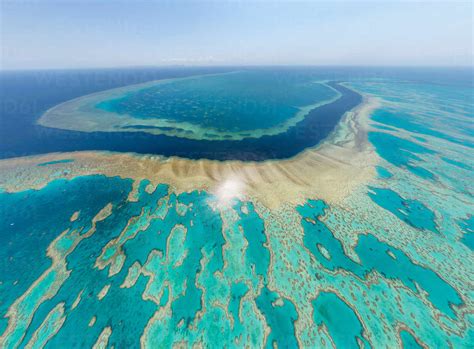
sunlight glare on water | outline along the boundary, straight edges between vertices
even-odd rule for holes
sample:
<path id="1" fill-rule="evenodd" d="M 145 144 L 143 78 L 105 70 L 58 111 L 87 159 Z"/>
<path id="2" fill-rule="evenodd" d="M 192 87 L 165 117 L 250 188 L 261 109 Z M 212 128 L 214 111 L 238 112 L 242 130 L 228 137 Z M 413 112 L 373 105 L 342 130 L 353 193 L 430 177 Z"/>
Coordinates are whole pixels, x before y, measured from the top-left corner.
<path id="1" fill-rule="evenodd" d="M 213 192 L 212 201 L 217 204 L 218 208 L 229 208 L 235 203 L 237 199 L 242 199 L 244 193 L 245 185 L 243 181 L 239 178 L 235 176 L 232 176 L 225 179 L 219 183 L 212 191 Z"/>

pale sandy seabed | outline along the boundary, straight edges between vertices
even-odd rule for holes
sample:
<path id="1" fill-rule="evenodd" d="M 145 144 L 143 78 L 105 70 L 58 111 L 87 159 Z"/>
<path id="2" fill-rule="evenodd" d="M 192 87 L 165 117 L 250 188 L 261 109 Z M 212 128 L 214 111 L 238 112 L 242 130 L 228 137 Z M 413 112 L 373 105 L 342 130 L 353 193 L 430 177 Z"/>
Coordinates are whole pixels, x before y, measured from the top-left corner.
<path id="1" fill-rule="evenodd" d="M 0 188 L 11 192 L 41 188 L 54 179 L 100 174 L 133 179 L 135 186 L 128 199 L 134 201 L 141 179 L 151 180 L 151 189 L 160 183 L 169 184 L 174 192 L 206 190 L 225 200 L 235 198 L 252 201 L 265 222 L 265 233 L 273 239 L 268 238 L 271 265 L 268 269 L 269 287 L 294 303 L 298 313 L 298 319 L 295 323 L 295 335 L 301 347 L 315 347 L 321 344 L 313 338 L 320 338 L 333 345 L 327 326 L 314 326 L 313 308 L 308 305 L 323 291 L 333 292 L 345 302 L 353 303 L 366 337 L 376 347 L 382 347 L 383 338 L 393 345 L 403 346 L 399 338 L 400 330 L 408 331 L 416 338 L 437 343 L 434 332 L 440 329 L 452 336 L 464 336 L 473 307 L 469 289 L 472 283 L 465 278 L 470 273 L 468 249 L 453 248 L 442 236 L 414 229 L 393 215 L 388 215 L 366 195 L 367 185 L 375 180 L 375 165 L 382 161 L 368 141 L 369 115 L 382 103 L 374 97 L 365 97 L 363 103 L 353 111 L 347 112 L 330 137 L 314 148 L 308 149 L 291 159 L 260 162 L 193 160 L 127 153 L 95 152 L 58 153 L 4 160 L 0 160 Z M 356 279 L 343 269 L 329 273 L 332 278 L 318 280 L 314 276 L 313 261 L 306 254 L 300 215 L 294 211 L 295 205 L 305 203 L 310 198 L 322 199 L 333 207 L 321 220 L 342 243 L 345 251 L 355 262 L 360 259 L 354 249 L 362 235 L 371 232 L 381 241 L 389 242 L 395 248 L 404 250 L 414 262 L 431 267 L 444 280 L 455 287 L 463 297 L 464 305 L 456 309 L 460 321 L 450 321 L 426 300 L 425 290 L 418 299 L 399 281 L 386 279 L 373 271 L 363 280 Z M 50 292 L 54 293 L 69 274 L 64 260 L 57 251 L 56 242 L 68 231 L 64 231 L 48 248 L 48 255 L 53 261 L 51 268 L 58 271 L 58 276 Z M 152 327 L 169 315 L 171 300 L 155 313 L 141 336 L 141 343 L 144 347 L 153 342 Z M 107 218 L 112 209 L 111 203 L 94 217 L 92 227 L 86 234 L 79 236 L 71 250 L 82 240 L 94 233 L 96 223 Z M 438 185 L 429 185 L 416 178 L 410 180 L 414 186 L 427 187 L 433 198 L 444 198 L 444 189 Z M 21 313 L 14 304 L 9 311 L 9 329 L 4 333 L 6 337 L 21 319 Z M 112 332 L 120 329 L 106 326 L 96 340 L 96 347 L 106 347 Z M 134 278 L 124 280 L 124 287 L 132 286 L 140 274 L 148 274 L 147 267 L 138 265 Z M 58 314 L 57 332 L 61 327 L 63 306 L 60 302 L 50 315 Z M 75 161 L 54 165 L 36 166 L 43 163 L 71 159 Z M 223 221 L 229 220 L 235 212 L 222 210 Z M 265 344 L 270 331 L 264 318 L 260 318 L 265 327 Z M 109 288 L 103 288 L 96 297 L 105 297 Z M 250 298 L 260 291 L 260 286 L 245 296 Z M 222 250 L 230 249 L 230 235 Z M 176 224 L 172 232 L 186 229 Z M 385 288 L 393 285 L 393 292 L 384 293 Z M 77 220 L 78 213 L 71 215 L 71 221 Z M 150 292 L 144 291 L 142 298 L 149 297 Z M 399 176 L 410 176 L 401 169 Z M 176 342 L 177 346 L 186 346 L 186 342 Z M 154 301 L 159 304 L 160 292 Z M 259 311 L 254 309 L 256 316 L 261 317 Z M 35 284 L 25 294 L 29 294 Z M 167 246 L 166 251 L 174 250 Z"/>
<path id="2" fill-rule="evenodd" d="M 19 191 L 27 189 L 39 189 L 53 179 L 74 177 L 93 174 L 99 174 L 133 179 L 138 184 L 141 179 L 148 179 L 155 185 L 161 183 L 168 184 L 177 192 L 196 190 L 207 190 L 214 194 L 224 190 L 231 196 L 241 199 L 255 199 L 271 209 L 280 207 L 283 203 L 296 204 L 302 203 L 309 197 L 316 197 L 330 204 L 339 202 L 360 185 L 368 182 L 375 174 L 374 166 L 379 159 L 367 138 L 368 122 L 371 111 L 377 108 L 378 101 L 374 98 L 365 98 L 363 103 L 354 110 L 346 113 L 330 137 L 314 148 L 309 149 L 290 159 L 257 162 L 198 160 L 192 160 L 174 157 L 166 158 L 160 156 L 142 155 L 127 153 L 95 152 L 91 151 L 51 154 L 0 160 L 0 186 L 7 191 Z M 55 166 L 35 166 L 39 163 L 73 158 L 73 162 L 61 164 L 61 171 Z"/>

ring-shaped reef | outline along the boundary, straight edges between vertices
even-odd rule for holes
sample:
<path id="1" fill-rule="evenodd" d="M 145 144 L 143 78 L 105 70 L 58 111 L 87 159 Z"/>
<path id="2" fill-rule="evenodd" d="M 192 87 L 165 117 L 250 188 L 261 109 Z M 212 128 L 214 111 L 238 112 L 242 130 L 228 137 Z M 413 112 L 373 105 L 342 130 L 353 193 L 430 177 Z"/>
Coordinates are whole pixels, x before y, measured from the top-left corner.
<path id="1" fill-rule="evenodd" d="M 176 156 L 193 159 L 261 161 L 271 159 L 281 159 L 293 157 L 307 148 L 313 147 L 329 136 L 344 114 L 362 103 L 362 95 L 346 87 L 339 81 L 315 81 L 310 77 L 287 73 L 243 71 L 223 74 L 207 75 L 176 79 L 156 81 L 109 90 L 77 98 L 55 106 L 42 115 L 38 122 L 42 126 L 66 130 L 94 133 L 78 150 L 107 150 Z"/>

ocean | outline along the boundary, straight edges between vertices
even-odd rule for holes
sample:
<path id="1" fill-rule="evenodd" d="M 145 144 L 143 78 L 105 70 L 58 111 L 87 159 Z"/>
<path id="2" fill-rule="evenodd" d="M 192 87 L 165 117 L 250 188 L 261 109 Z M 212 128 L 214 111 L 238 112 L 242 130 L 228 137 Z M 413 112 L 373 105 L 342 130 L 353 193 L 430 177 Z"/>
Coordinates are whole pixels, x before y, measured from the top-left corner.
<path id="1" fill-rule="evenodd" d="M 2 107 L 0 129 L 0 314 L 1 347 L 117 347 L 169 347 L 173 345 L 216 347 L 300 347 L 315 348 L 444 347 L 467 348 L 473 345 L 474 185 L 474 88 L 471 69 L 419 68 L 282 68 L 282 74 L 298 74 L 325 81 L 342 95 L 339 99 L 316 108 L 296 128 L 306 129 L 324 121 L 318 132 L 296 137 L 291 128 L 279 134 L 238 140 L 203 140 L 135 132 L 80 132 L 40 126 L 35 123 L 44 112 L 60 103 L 92 93 L 161 78 L 178 78 L 209 73 L 225 73 L 242 67 L 217 68 L 135 69 L 83 71 L 5 72 L 1 74 Z M 228 175 L 225 161 L 211 161 L 207 168 L 204 160 L 243 160 L 232 166 L 235 176 L 248 160 L 255 160 L 271 169 L 238 178 Z M 182 157 L 169 165 L 173 173 L 142 169 L 172 160 L 153 155 Z M 80 150 L 107 150 L 99 162 L 82 156 Z M 196 177 L 186 169 L 196 163 L 206 169 Z M 280 193 L 287 193 L 276 206 L 265 204 Z M 356 113 L 362 102 L 372 106 L 364 112 Z M 261 71 L 278 72 L 278 68 L 252 68 Z M 258 185 L 251 185 L 254 176 L 262 176 Z M 220 124 L 221 130 L 232 124 L 233 120 Z M 308 147 L 315 157 L 304 157 Z M 213 179 L 203 183 L 203 175 Z"/>

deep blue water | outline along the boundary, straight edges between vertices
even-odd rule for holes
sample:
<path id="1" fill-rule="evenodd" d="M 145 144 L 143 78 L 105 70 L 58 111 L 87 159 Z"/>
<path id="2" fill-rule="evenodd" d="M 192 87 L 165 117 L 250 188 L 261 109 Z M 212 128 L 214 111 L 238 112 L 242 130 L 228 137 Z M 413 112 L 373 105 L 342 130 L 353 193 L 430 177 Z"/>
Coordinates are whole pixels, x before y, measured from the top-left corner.
<path id="1" fill-rule="evenodd" d="M 113 327 L 108 346 L 134 348 L 140 344 L 140 337 L 158 308 L 168 304 L 172 310 L 160 323 L 150 327 L 150 343 L 157 347 L 167 347 L 183 338 L 189 339 L 189 345 L 199 342 L 217 347 L 237 345 L 236 339 L 250 339 L 238 346 L 263 346 L 259 325 L 269 325 L 267 346 L 294 347 L 298 344 L 314 347 L 318 326 L 324 325 L 330 338 L 340 347 L 357 347 L 360 340 L 368 348 L 373 340 L 380 346 L 395 347 L 394 337 L 399 334 L 404 347 L 420 347 L 410 332 L 394 327 L 402 323 L 422 341 L 431 341 L 430 347 L 462 347 L 473 340 L 469 319 L 469 258 L 458 258 L 474 248 L 474 220 L 471 213 L 472 189 L 466 184 L 466 194 L 442 179 L 445 172 L 463 189 L 473 167 L 470 154 L 461 144 L 463 133 L 452 132 L 451 122 L 438 129 L 455 138 L 450 140 L 415 122 L 418 113 L 401 114 L 399 123 L 389 110 L 378 115 L 379 122 L 409 131 L 412 124 L 421 136 L 416 142 L 400 133 L 371 132 L 368 136 L 382 159 L 377 169 L 380 179 L 367 188 L 373 214 L 348 200 L 347 209 L 330 208 L 323 200 L 308 200 L 296 208 L 299 218 L 282 212 L 281 221 L 261 213 L 252 202 L 237 202 L 231 214 L 216 210 L 208 193 L 195 191 L 178 194 L 162 183 L 150 192 L 147 180 L 140 181 L 136 201 L 128 201 L 133 180 L 93 175 L 52 181 L 42 189 L 0 193 L 0 230 L 1 256 L 0 309 L 3 314 L 51 264 L 45 249 L 65 229 L 71 229 L 57 244 L 71 274 L 50 298 L 39 301 L 58 274 L 53 270 L 22 300 L 19 314 L 22 319 L 31 318 L 31 323 L 20 323 L 9 336 L 10 343 L 1 347 L 26 346 L 52 309 L 63 302 L 66 319 L 59 332 L 52 338 L 47 347 L 91 347 L 105 326 Z M 118 149 L 126 136 L 125 149 L 133 148 L 137 139 L 144 152 L 153 152 L 148 139 L 140 140 L 140 134 L 92 134 L 46 129 L 33 124 L 45 109 L 62 101 L 91 92 L 140 81 L 131 77 L 115 81 L 118 71 L 95 72 L 105 80 L 96 80 L 90 71 L 41 73 L 34 84 L 27 84 L 35 73 L 10 73 L 2 75 L 0 150 L 2 157 L 65 149 Z M 211 149 L 228 142 L 198 142 L 202 144 L 196 153 L 185 153 L 189 148 L 157 148 L 173 154 L 182 149 L 184 156 L 204 154 L 209 157 L 224 154 L 263 158 L 268 155 L 267 148 L 257 149 L 260 143 L 250 143 L 248 153 L 239 154 L 236 148 Z M 64 252 L 77 238 L 91 228 L 93 217 L 109 202 L 113 207 L 110 216 L 98 222 L 94 234 L 84 239 L 68 254 Z M 302 74 L 325 76 L 332 81 L 346 81 L 364 70 L 341 70 L 337 73 L 302 69 Z M 200 73 L 194 69 L 144 71 L 142 79 Z M 112 261 L 119 248 L 126 258 L 117 274 L 108 275 L 113 264 L 99 270 L 95 261 Z M 295 331 L 295 321 L 306 320 L 300 309 L 310 309 L 314 322 L 309 334 Z M 133 286 L 120 287 L 135 263 L 144 268 Z M 302 242 L 292 240 L 293 219 L 286 225 L 286 218 L 301 220 Z M 385 222 L 408 225 L 395 236 L 378 219 L 391 217 Z M 353 246 L 348 247 L 340 237 L 346 231 L 358 235 Z M 432 109 L 439 110 L 438 102 L 452 108 L 459 102 L 439 97 Z M 298 135 L 292 141 L 301 146 L 316 139 Z M 38 165 L 55 167 L 71 160 L 66 158 Z M 393 76 L 422 79 L 408 70 Z M 111 286 L 107 294 L 101 301 L 97 296 L 105 284 Z M 291 142 L 289 149 L 277 149 L 278 153 L 299 151 Z M 147 292 L 157 297 L 160 303 L 142 298 Z M 0 329 L 3 334 L 9 320 L 1 318 Z M 122 232 L 131 239 L 115 243 Z M 219 304 L 227 305 L 233 324 Z M 407 244 L 406 228 L 415 238 Z M 409 104 L 419 113 L 415 106 L 422 98 L 416 98 Z M 458 270 L 455 277 L 445 277 L 450 270 Z M 76 84 L 70 82 L 77 77 L 87 80 Z M 328 113 L 329 122 L 337 122 L 334 114 Z M 79 217 L 71 222 L 70 217 L 79 210 Z M 68 77 L 64 83 L 51 77 Z M 80 291 L 82 300 L 73 307 Z M 433 138 L 447 140 L 440 145 Z M 431 263 L 432 259 L 440 257 L 440 263 Z M 88 325 L 94 315 L 96 325 Z M 415 180 L 411 173 L 426 180 Z M 235 147 L 246 143 L 236 141 Z"/>
<path id="2" fill-rule="evenodd" d="M 261 160 L 273 158 L 287 158 L 297 154 L 306 148 L 316 145 L 331 132 L 343 113 L 360 103 L 362 97 L 341 86 L 333 84 L 344 96 L 336 102 L 319 108 L 309 114 L 306 119 L 286 132 L 277 136 L 239 141 L 201 141 L 137 132 L 112 133 L 102 132 L 85 133 L 48 128 L 37 125 L 36 120 L 48 109 L 62 102 L 91 93 L 117 87 L 158 79 L 180 77 L 209 73 L 219 73 L 243 69 L 236 66 L 226 68 L 189 68 L 113 69 L 92 70 L 0 72 L 0 91 L 2 97 L 0 103 L 0 158 L 6 158 L 52 152 L 87 150 L 107 150 L 114 151 L 161 154 L 167 156 L 173 155 L 190 158 Z M 394 77 L 400 79 L 440 81 L 444 83 L 470 84 L 472 77 L 471 70 L 438 69 L 421 69 L 331 68 L 325 67 L 313 68 L 259 68 L 257 69 L 291 70 L 296 74 L 312 75 L 316 79 L 324 79 L 340 81 L 362 78 Z"/>

